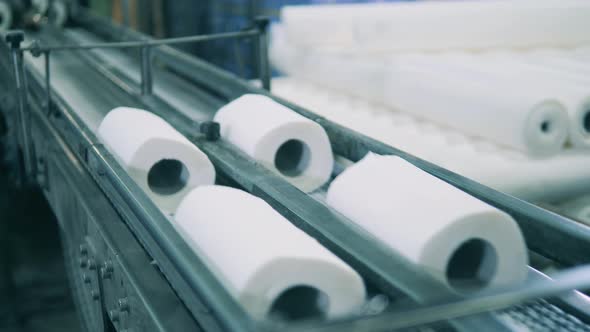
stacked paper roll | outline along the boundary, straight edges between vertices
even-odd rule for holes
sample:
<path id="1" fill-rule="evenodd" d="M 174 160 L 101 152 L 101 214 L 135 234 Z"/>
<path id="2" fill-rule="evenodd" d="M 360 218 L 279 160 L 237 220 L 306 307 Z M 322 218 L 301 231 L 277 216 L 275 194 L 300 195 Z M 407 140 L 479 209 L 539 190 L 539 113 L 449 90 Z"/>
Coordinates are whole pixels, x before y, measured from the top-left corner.
<path id="1" fill-rule="evenodd" d="M 118 107 L 109 112 L 102 121 L 98 129 L 98 135 L 110 151 L 118 160 L 136 182 L 161 209 L 169 213 L 174 212 L 183 197 L 195 186 L 213 184 L 215 180 L 215 171 L 207 156 L 165 121 L 152 113 L 143 110 L 124 107 Z"/>
<path id="2" fill-rule="evenodd" d="M 559 202 L 580 196 L 587 192 L 590 187 L 590 155 L 579 150 L 568 149 L 553 158 L 541 159 L 527 156 L 516 150 L 502 147 L 487 140 L 466 135 L 457 130 L 435 125 L 430 122 L 417 119 L 408 113 L 393 111 L 389 108 L 373 103 L 308 82 L 290 77 L 276 78 L 273 84 L 273 93 L 287 100 L 294 102 L 335 122 L 381 141 L 386 144 L 421 158 L 498 190 L 531 202 Z"/>
<path id="3" fill-rule="evenodd" d="M 590 14 L 590 3 L 583 0 L 523 0 L 519 1 L 494 0 L 490 1 L 432 1 L 404 2 L 388 4 L 358 4 L 311 6 L 286 6 L 280 14 L 285 25 L 290 40 L 301 46 L 325 50 L 333 50 L 355 52 L 358 47 L 366 51 L 424 51 L 458 49 L 477 49 L 525 47 L 554 47 L 576 45 L 589 42 L 590 38 L 585 32 L 590 28 L 590 23 L 587 18 Z"/>
<path id="4" fill-rule="evenodd" d="M 362 279 L 356 272 L 313 239 L 294 226 L 262 200 L 241 190 L 220 186 L 201 186 L 189 193 L 180 205 L 175 216 L 175 226 L 196 252 L 201 254 L 225 283 L 229 291 L 253 317 L 261 319 L 269 315 L 278 315 L 288 319 L 318 317 L 330 318 L 349 314 L 359 309 L 365 298 L 365 289 Z"/>
<path id="5" fill-rule="evenodd" d="M 215 121 L 220 122 L 222 138 L 234 144 L 244 152 L 300 189 L 307 192 L 313 191 L 325 183 L 330 177 L 333 167 L 333 156 L 329 139 L 323 128 L 318 124 L 296 113 L 284 106 L 263 95 L 246 94 L 224 106 L 215 114 Z"/>
<path id="6" fill-rule="evenodd" d="M 523 238 L 517 225 L 510 216 L 470 196 L 456 188 L 426 173 L 400 158 L 392 156 L 367 155 L 364 159 L 347 169 L 333 181 L 327 194 L 327 201 L 329 205 L 368 231 L 403 256 L 422 267 L 457 292 L 469 292 L 489 287 L 521 282 L 527 275 L 527 254 Z"/>
<path id="7" fill-rule="evenodd" d="M 310 51 L 299 57 L 300 61 L 291 63 L 291 67 L 287 68 L 287 73 L 328 87 L 371 100 L 434 122 L 456 129 L 473 136 L 484 138 L 496 143 L 523 151 L 533 156 L 548 156 L 556 154 L 562 150 L 568 134 L 568 117 L 564 106 L 552 95 L 532 93 L 525 89 L 516 89 L 498 79 L 471 71 L 449 70 L 442 70 L 440 66 L 426 66 L 422 63 L 418 64 L 343 56 L 332 56 Z"/>
<path id="8" fill-rule="evenodd" d="M 515 91 L 524 91 L 541 99 L 555 100 L 561 103 L 567 112 L 568 126 L 567 137 L 572 146 L 579 148 L 590 148 L 590 89 L 586 88 L 590 79 L 576 73 L 561 72 L 530 64 L 528 59 L 516 53 L 500 57 L 496 56 L 474 55 L 455 53 L 446 55 L 406 56 L 396 56 L 396 62 L 414 65 L 430 72 L 436 72 L 467 80 L 487 80 L 503 89 Z"/>

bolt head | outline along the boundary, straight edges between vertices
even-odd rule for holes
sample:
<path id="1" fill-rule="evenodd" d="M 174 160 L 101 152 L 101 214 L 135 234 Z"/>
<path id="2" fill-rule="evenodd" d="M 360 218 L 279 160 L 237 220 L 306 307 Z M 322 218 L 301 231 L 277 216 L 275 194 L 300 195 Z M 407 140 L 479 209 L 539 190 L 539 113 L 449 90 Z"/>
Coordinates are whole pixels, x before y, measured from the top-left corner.
<path id="1" fill-rule="evenodd" d="M 118 322 L 120 317 L 118 311 L 114 310 L 110 310 L 109 312 L 109 316 L 112 321 L 114 322 Z"/>
<path id="2" fill-rule="evenodd" d="M 91 280 L 90 276 L 85 273 L 82 275 L 82 279 L 84 283 L 88 284 L 92 281 Z"/>
<path id="3" fill-rule="evenodd" d="M 111 273 L 107 272 L 107 271 L 103 266 L 100 270 L 100 274 L 103 279 L 110 279 L 111 275 Z"/>
<path id="4" fill-rule="evenodd" d="M 129 309 L 129 303 L 127 298 L 122 298 L 118 300 L 118 306 L 121 311 L 128 311 Z"/>
<path id="5" fill-rule="evenodd" d="M 205 138 L 210 141 L 215 141 L 219 139 L 220 137 L 220 123 L 211 121 L 207 121 L 200 124 L 199 129 L 200 132 L 205 135 Z"/>
<path id="6" fill-rule="evenodd" d="M 92 290 L 91 290 L 90 294 L 93 300 L 98 300 L 100 298 L 100 294 L 98 290 L 94 289 Z"/>
<path id="7" fill-rule="evenodd" d="M 103 269 L 106 270 L 104 271 L 109 273 L 113 272 L 113 263 L 109 260 L 108 260 L 103 263 Z"/>
<path id="8" fill-rule="evenodd" d="M 79 251 L 81 255 L 87 255 L 88 251 L 88 249 L 86 245 L 85 244 L 81 244 L 79 247 Z"/>
<path id="9" fill-rule="evenodd" d="M 87 261 L 87 265 L 90 270 L 95 270 L 96 268 L 96 263 L 94 259 L 90 258 Z"/>
<path id="10" fill-rule="evenodd" d="M 80 258 L 79 261 L 79 265 L 81 268 L 85 268 L 87 265 L 87 260 L 83 258 Z"/>

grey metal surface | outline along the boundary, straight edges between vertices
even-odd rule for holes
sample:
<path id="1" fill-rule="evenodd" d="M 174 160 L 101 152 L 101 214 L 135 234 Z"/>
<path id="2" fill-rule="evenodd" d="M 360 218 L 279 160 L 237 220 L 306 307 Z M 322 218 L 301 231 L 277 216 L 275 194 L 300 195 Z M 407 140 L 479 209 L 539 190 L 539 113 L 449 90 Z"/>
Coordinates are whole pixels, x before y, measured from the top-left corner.
<path id="1" fill-rule="evenodd" d="M 520 305 L 505 311 L 504 314 L 508 316 L 516 322 L 532 331 L 545 332 L 556 332 L 560 331 L 569 332 L 586 332 L 590 331 L 590 326 L 586 324 L 574 316 L 565 312 L 558 307 L 544 300 L 540 300 L 532 303 Z"/>

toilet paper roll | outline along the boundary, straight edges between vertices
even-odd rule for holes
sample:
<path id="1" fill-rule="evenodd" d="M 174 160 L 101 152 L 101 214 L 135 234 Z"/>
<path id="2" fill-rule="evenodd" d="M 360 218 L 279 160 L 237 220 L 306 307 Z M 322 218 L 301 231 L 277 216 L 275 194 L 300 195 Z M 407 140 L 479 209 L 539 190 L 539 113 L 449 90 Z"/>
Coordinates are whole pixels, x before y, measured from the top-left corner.
<path id="1" fill-rule="evenodd" d="M 98 129 L 98 135 L 108 148 L 137 183 L 160 208 L 166 212 L 173 212 L 186 194 L 193 188 L 200 185 L 214 184 L 215 179 L 215 170 L 207 156 L 164 120 L 153 114 L 143 110 L 124 107 L 118 107 L 109 112 L 102 121 Z"/>
<path id="2" fill-rule="evenodd" d="M 389 156 L 368 155 L 362 160 L 347 169 L 332 182 L 327 194 L 327 203 L 344 215 L 361 226 L 403 256 L 422 267 L 449 287 L 459 293 L 475 291 L 490 287 L 520 282 L 526 279 L 528 261 L 525 244 L 519 228 L 510 216 L 490 206 L 417 168 L 399 157 Z"/>
<path id="3" fill-rule="evenodd" d="M 259 319 L 277 314 L 287 318 L 306 318 L 321 316 L 329 318 L 349 314 L 360 308 L 365 298 L 365 289 L 362 279 L 355 271 L 309 236 L 294 226 L 262 200 L 241 190 L 220 186 L 203 186 L 192 190 L 181 203 L 175 215 L 175 226 L 191 247 L 204 258 L 225 284 L 230 292 L 251 316 Z"/>
<path id="4" fill-rule="evenodd" d="M 590 37 L 583 32 L 590 28 L 587 18 L 590 13 L 590 3 L 583 0 L 555 0 L 491 1 L 426 1 L 372 4 L 349 4 L 314 6 L 285 6 L 281 12 L 281 18 L 285 25 L 290 39 L 300 46 L 319 49 L 337 49 L 351 51 L 424 51 L 458 49 L 476 49 L 553 46 L 573 46 L 590 42 Z M 557 20 L 561 24 L 551 24 Z"/>
<path id="5" fill-rule="evenodd" d="M 9 30 L 12 26 L 14 19 L 13 9 L 12 8 L 9 2 L 5 1 L 0 1 L 0 32 L 6 31 Z"/>
<path id="6" fill-rule="evenodd" d="M 231 102 L 220 109 L 215 116 L 215 121 L 219 122 L 221 127 L 221 136 L 238 147 L 244 152 L 281 176 L 303 191 L 308 192 L 315 190 L 328 180 L 333 168 L 333 156 L 329 139 L 323 128 L 318 124 L 296 113 L 282 105 L 265 96 L 252 94 L 246 94 Z"/>

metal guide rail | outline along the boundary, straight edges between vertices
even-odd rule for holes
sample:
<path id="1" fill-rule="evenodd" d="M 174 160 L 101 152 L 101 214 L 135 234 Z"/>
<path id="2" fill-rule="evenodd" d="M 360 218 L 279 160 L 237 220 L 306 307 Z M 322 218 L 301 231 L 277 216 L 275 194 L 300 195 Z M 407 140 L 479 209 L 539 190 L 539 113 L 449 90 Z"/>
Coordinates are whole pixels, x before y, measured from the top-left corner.
<path id="1" fill-rule="evenodd" d="M 407 312 L 402 316 L 413 317 L 403 325 L 392 324 L 392 320 L 402 317 L 398 311 L 333 323 L 293 324 L 289 329 L 332 329 L 334 325 L 340 330 L 379 330 L 437 323 L 451 317 L 457 318 L 442 324 L 463 331 L 482 330 L 497 331 L 509 329 L 494 316 L 486 312 L 540 297 L 554 296 L 568 290 L 589 287 L 588 269 L 573 270 L 552 281 L 536 281 L 517 288 L 462 300 L 451 294 L 441 292 L 439 283 L 394 253 L 376 243 L 337 214 L 250 160 L 230 145 L 217 140 L 218 128 L 213 122 L 193 123 L 151 94 L 151 51 L 142 51 L 142 97 L 133 94 L 99 75 L 101 68 L 95 68 L 96 82 L 107 90 L 111 98 L 123 104 L 155 110 L 189 138 L 207 154 L 225 179 L 263 198 L 296 225 L 319 240 L 327 247 L 350 264 L 382 292 L 391 296 L 405 295 L 414 305 L 438 302 L 443 304 Z M 253 37 L 253 29 L 237 33 L 167 40 L 126 42 L 73 46 L 44 47 L 37 45 L 21 49 L 18 34 L 10 34 L 13 70 L 18 92 L 19 132 L 28 176 L 48 180 L 48 165 L 39 161 L 52 158 L 49 150 L 38 146 L 43 140 L 39 133 L 32 134 L 32 117 L 62 139 L 63 150 L 71 151 L 70 159 L 81 164 L 81 173 L 87 172 L 98 185 L 103 197 L 110 201 L 118 220 L 122 219 L 141 243 L 196 321 L 205 330 L 255 331 L 285 329 L 272 322 L 257 323 L 251 320 L 227 292 L 198 256 L 180 238 L 166 218 L 137 186 L 64 100 L 52 92 L 49 62 L 51 51 L 81 50 L 99 47 L 129 47 L 145 49 L 168 43 L 207 41 L 215 38 Z M 530 232 L 525 229 L 527 223 L 539 222 L 546 232 L 557 229 L 561 238 L 568 237 L 568 232 L 583 231 L 575 240 L 582 244 L 577 250 L 588 252 L 588 229 L 575 227 L 572 221 L 506 195 L 499 193 L 447 171 L 335 125 L 293 105 L 287 105 L 317 121 L 327 129 L 336 152 L 357 161 L 363 150 L 402 156 L 421 168 L 472 194 L 518 217 L 531 248 Z M 186 72 L 199 83 L 229 99 L 247 92 L 265 93 L 226 73 L 205 65 L 197 60 L 181 55 L 177 59 L 188 59 L 192 69 Z M 90 290 L 90 297 L 101 304 L 93 317 L 100 321 L 101 315 L 108 311 L 110 320 L 119 331 L 125 328 L 120 315 L 129 311 L 129 300 L 117 301 L 118 311 L 113 311 L 102 301 L 101 286 Z M 23 51 L 46 55 L 45 76 L 26 70 L 23 61 Z M 96 256 L 84 267 L 103 266 L 99 274 L 108 276 L 112 268 L 108 259 Z M 586 263 L 590 255 L 578 255 L 568 260 L 558 260 L 571 265 Z M 270 88 L 268 60 L 260 60 L 262 77 L 269 81 L 264 86 Z M 256 35 L 264 37 L 265 24 L 260 24 Z M 175 330 L 160 321 L 159 330 Z M 83 278 L 98 286 L 104 281 Z M 575 254 L 567 249 L 557 254 Z M 162 48 L 156 48 L 153 55 L 158 56 Z M 257 46 L 267 49 L 263 40 Z M 565 221 L 569 229 L 557 224 Z M 50 191 L 52 186 L 40 181 Z M 151 302 L 147 297 L 141 297 L 144 302 Z M 122 259 L 115 250 L 114 255 Z"/>

